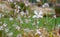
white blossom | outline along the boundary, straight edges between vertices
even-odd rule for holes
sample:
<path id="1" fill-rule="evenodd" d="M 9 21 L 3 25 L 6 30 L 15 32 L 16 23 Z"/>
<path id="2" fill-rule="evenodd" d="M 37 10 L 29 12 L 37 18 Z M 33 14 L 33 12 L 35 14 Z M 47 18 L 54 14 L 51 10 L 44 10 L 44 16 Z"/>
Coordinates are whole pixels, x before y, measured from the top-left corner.
<path id="1" fill-rule="evenodd" d="M 7 28 L 5 28 L 5 32 L 8 33 L 9 31 L 9 29 Z"/>
<path id="2" fill-rule="evenodd" d="M 18 27 L 17 25 L 16 28 L 19 32 L 20 28 L 19 25 Z"/>
<path id="3" fill-rule="evenodd" d="M 37 34 L 42 34 L 40 30 L 36 30 L 35 36 Z"/>
<path id="4" fill-rule="evenodd" d="M 54 18 L 56 18 L 56 15 L 53 15 Z"/>
<path id="5" fill-rule="evenodd" d="M 25 3 L 26 8 L 28 6 L 30 5 L 27 3 Z"/>
<path id="6" fill-rule="evenodd" d="M 43 7 L 49 7 L 49 4 L 48 3 L 43 3 L 45 4 L 41 6 Z"/>
<path id="7" fill-rule="evenodd" d="M 16 2 L 13 3 L 16 5 Z"/>
<path id="8" fill-rule="evenodd" d="M 18 8 L 17 13 L 19 13 L 19 9 Z"/>
<path id="9" fill-rule="evenodd" d="M 38 13 L 38 11 L 36 10 L 34 10 L 34 14 L 37 15 Z"/>
<path id="10" fill-rule="evenodd" d="M 60 27 L 60 25 L 57 26 Z"/>
<path id="11" fill-rule="evenodd" d="M 24 13 L 24 12 L 22 11 L 20 12 L 23 17 Z"/>
<path id="12" fill-rule="evenodd" d="M 36 0 L 38 2 L 42 2 L 40 0 Z"/>
<path id="13" fill-rule="evenodd" d="M 22 7 L 18 6 L 18 10 L 19 9 Z"/>
<path id="14" fill-rule="evenodd" d="M 5 23 L 1 26 L 6 27 L 8 25 Z"/>
<path id="15" fill-rule="evenodd" d="M 35 18 L 43 18 L 43 12 L 41 11 L 37 12 L 35 9 L 34 14 L 36 14 L 32 17 Z"/>
<path id="16" fill-rule="evenodd" d="M 4 17 L 4 14 L 2 14 L 2 17 Z"/>
<path id="17" fill-rule="evenodd" d="M 39 14 L 39 15 L 43 15 L 43 13 L 40 9 Z"/>
<path id="18" fill-rule="evenodd" d="M 0 30 L 3 30 L 3 26 L 0 26 Z"/>
<path id="19" fill-rule="evenodd" d="M 11 21 L 14 19 L 11 17 L 8 19 Z"/>

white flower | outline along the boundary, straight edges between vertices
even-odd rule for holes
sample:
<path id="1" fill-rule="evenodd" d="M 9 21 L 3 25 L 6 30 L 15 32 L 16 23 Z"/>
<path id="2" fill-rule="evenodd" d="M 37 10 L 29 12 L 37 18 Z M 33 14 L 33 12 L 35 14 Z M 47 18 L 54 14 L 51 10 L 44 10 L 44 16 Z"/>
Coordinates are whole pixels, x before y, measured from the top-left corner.
<path id="1" fill-rule="evenodd" d="M 32 17 L 35 18 L 43 18 L 43 12 L 41 11 L 38 13 L 35 9 L 34 14 L 36 14 Z"/>
<path id="2" fill-rule="evenodd" d="M 47 3 L 43 3 L 45 4 L 41 7 L 49 7 L 49 4 Z"/>
<path id="3" fill-rule="evenodd" d="M 18 34 L 17 37 L 22 37 L 21 34 Z"/>
<path id="4" fill-rule="evenodd" d="M 60 25 L 57 26 L 60 27 Z"/>
<path id="5" fill-rule="evenodd" d="M 8 25 L 5 23 L 4 22 L 3 27 L 6 27 Z"/>
<path id="6" fill-rule="evenodd" d="M 34 15 L 33 18 L 36 18 L 37 16 L 38 15 Z"/>
<path id="7" fill-rule="evenodd" d="M 3 30 L 3 26 L 0 26 L 0 30 Z"/>
<path id="8" fill-rule="evenodd" d="M 13 3 L 16 5 L 16 2 Z"/>
<path id="9" fill-rule="evenodd" d="M 40 9 L 39 15 L 43 15 L 43 13 Z"/>
<path id="10" fill-rule="evenodd" d="M 2 14 L 2 17 L 4 17 L 4 14 Z"/>
<path id="11" fill-rule="evenodd" d="M 56 15 L 52 16 L 55 18 L 56 18 Z"/>
<path id="12" fill-rule="evenodd" d="M 17 13 L 19 13 L 19 9 L 18 8 Z"/>
<path id="13" fill-rule="evenodd" d="M 39 31 L 41 30 L 36 30 L 35 36 L 37 34 L 43 34 Z"/>
<path id="14" fill-rule="evenodd" d="M 23 17 L 24 13 L 24 12 L 22 11 L 20 12 Z"/>
<path id="15" fill-rule="evenodd" d="M 19 9 L 22 7 L 18 6 L 18 10 Z"/>
<path id="16" fill-rule="evenodd" d="M 36 10 L 34 10 L 34 14 L 37 15 L 38 13 L 38 11 Z"/>
<path id="17" fill-rule="evenodd" d="M 28 6 L 30 5 L 27 3 L 25 3 L 26 8 Z"/>
<path id="18" fill-rule="evenodd" d="M 11 21 L 14 19 L 11 17 L 8 19 Z"/>
<path id="19" fill-rule="evenodd" d="M 38 2 L 42 2 L 40 0 L 36 0 Z"/>
<path id="20" fill-rule="evenodd" d="M 17 25 L 16 28 L 19 32 L 20 28 L 19 25 L 18 27 Z"/>
<path id="21" fill-rule="evenodd" d="M 7 35 L 8 37 L 12 37 L 13 33 L 14 32 L 9 32 L 11 33 L 7 33 Z"/>
<path id="22" fill-rule="evenodd" d="M 34 15 L 33 18 L 43 18 L 43 16 L 41 15 Z"/>
<path id="23" fill-rule="evenodd" d="M 6 33 L 10 31 L 9 30 L 8 28 L 5 28 L 5 31 Z"/>
<path id="24" fill-rule="evenodd" d="M 37 18 L 43 18 L 43 15 L 38 15 Z"/>

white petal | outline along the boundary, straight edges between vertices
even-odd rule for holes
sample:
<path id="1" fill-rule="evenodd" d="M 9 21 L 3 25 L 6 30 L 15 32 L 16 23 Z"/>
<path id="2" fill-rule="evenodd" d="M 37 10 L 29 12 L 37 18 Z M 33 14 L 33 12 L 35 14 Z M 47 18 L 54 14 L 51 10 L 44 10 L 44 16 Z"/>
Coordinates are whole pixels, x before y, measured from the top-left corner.
<path id="1" fill-rule="evenodd" d="M 37 18 L 36 14 L 35 16 L 34 14 L 33 18 Z"/>
<path id="2" fill-rule="evenodd" d="M 43 13 L 40 9 L 39 15 L 43 15 Z"/>
<path id="3" fill-rule="evenodd" d="M 34 9 L 34 14 L 37 15 L 39 13 L 35 10 Z"/>

